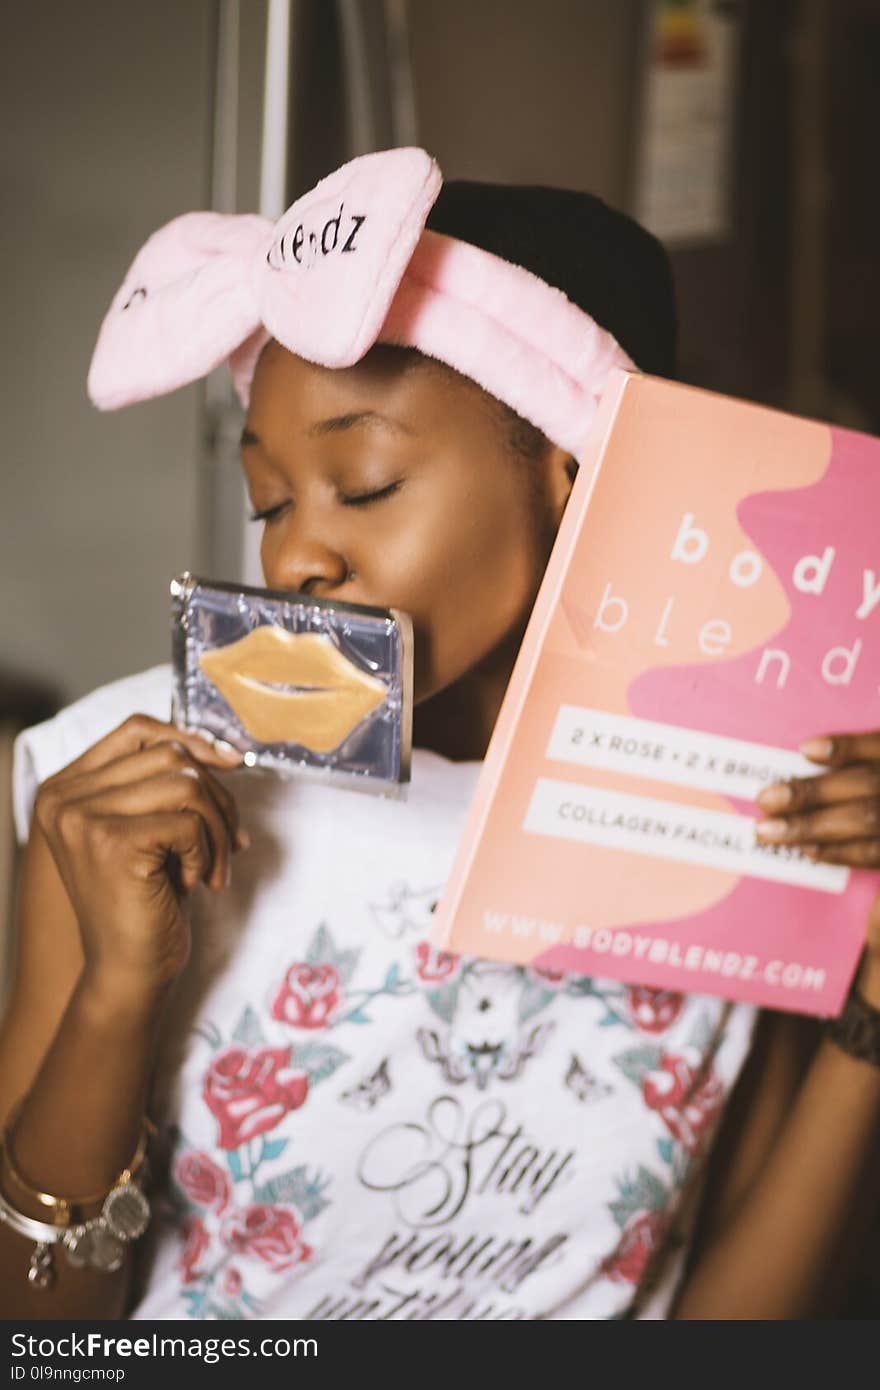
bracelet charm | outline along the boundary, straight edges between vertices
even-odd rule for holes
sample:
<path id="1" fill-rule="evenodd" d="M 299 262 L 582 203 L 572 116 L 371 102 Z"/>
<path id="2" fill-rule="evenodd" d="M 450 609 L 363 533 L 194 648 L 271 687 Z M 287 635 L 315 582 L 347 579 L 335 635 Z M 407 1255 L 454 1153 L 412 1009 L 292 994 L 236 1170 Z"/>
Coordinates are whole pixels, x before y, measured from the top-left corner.
<path id="1" fill-rule="evenodd" d="M 103 1206 L 101 1217 L 112 1234 L 125 1242 L 137 1239 L 146 1231 L 150 1218 L 150 1206 L 141 1189 L 132 1181 L 127 1181 L 113 1188 L 108 1194 Z"/>
<path id="2" fill-rule="evenodd" d="M 50 1287 L 54 1283 L 55 1275 L 51 1243 L 41 1242 L 36 1244 L 31 1256 L 28 1271 L 28 1280 L 36 1287 L 43 1289 Z"/>
<path id="3" fill-rule="evenodd" d="M 104 1196 L 76 1200 L 56 1197 L 33 1188 L 19 1171 L 10 1151 L 8 1122 L 0 1143 L 0 1174 L 16 1188 L 49 1209 L 53 1220 L 43 1221 L 27 1216 L 8 1199 L 0 1182 L 0 1221 L 34 1243 L 28 1269 L 28 1280 L 36 1288 L 48 1290 L 55 1282 L 54 1245 L 61 1243 L 69 1264 L 75 1268 L 92 1268 L 112 1273 L 122 1266 L 128 1244 L 143 1235 L 150 1221 L 150 1203 L 135 1177 L 143 1180 L 147 1172 L 146 1148 L 149 1137 L 156 1132 L 154 1124 L 145 1118 L 137 1151 L 129 1165 Z M 97 1202 L 101 1204 L 97 1215 L 88 1212 Z"/>
<path id="4" fill-rule="evenodd" d="M 102 1216 L 81 1225 L 69 1228 L 62 1240 L 68 1263 L 76 1268 L 96 1268 L 108 1273 L 117 1270 L 123 1263 L 126 1243 L 112 1233 Z"/>

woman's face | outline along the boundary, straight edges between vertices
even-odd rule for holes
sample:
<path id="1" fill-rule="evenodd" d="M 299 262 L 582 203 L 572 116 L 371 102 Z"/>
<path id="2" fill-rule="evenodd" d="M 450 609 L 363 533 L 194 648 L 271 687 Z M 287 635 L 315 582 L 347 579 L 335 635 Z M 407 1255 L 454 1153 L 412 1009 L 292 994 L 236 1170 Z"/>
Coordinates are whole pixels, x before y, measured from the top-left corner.
<path id="1" fill-rule="evenodd" d="M 540 461 L 526 460 L 512 451 L 496 404 L 468 380 L 392 348 L 378 347 L 352 368 L 331 370 L 310 364 L 271 342 L 258 362 L 241 449 L 252 508 L 265 516 L 261 554 L 266 586 L 350 602 L 404 609 L 413 619 L 415 639 L 415 701 L 439 693 L 521 636 L 536 594 L 570 485 L 563 452 L 550 445 Z"/>

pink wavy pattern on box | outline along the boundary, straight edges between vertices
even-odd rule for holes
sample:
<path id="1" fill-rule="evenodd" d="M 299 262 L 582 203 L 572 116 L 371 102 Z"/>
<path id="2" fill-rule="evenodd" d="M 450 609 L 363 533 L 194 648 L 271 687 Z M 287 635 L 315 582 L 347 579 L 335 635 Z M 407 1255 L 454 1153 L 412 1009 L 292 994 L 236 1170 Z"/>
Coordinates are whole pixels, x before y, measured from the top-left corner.
<path id="1" fill-rule="evenodd" d="M 788 623 L 758 648 L 727 661 L 655 669 L 641 674 L 628 689 L 632 714 L 751 740 L 757 724 L 762 728 L 762 743 L 793 748 L 809 736 L 837 730 L 844 695 L 848 728 L 880 726 L 880 606 L 865 620 L 856 619 L 855 612 L 862 600 L 862 573 L 867 567 L 880 576 L 880 473 L 876 443 L 850 431 L 834 429 L 830 462 L 822 478 L 807 488 L 755 494 L 742 500 L 736 512 L 741 525 L 781 581 L 792 609 Z M 804 594 L 794 587 L 791 571 L 804 553 L 821 555 L 827 545 L 834 545 L 837 553 L 822 595 Z M 859 638 L 863 646 L 850 686 L 829 686 L 820 675 L 821 661 L 830 644 L 850 646 Z M 753 680 L 762 648 L 783 648 L 793 661 L 784 691 L 775 690 L 776 662 L 760 687 Z M 827 630 L 837 635 L 834 643 L 820 637 L 813 626 L 820 605 Z M 799 518 L 796 530 L 790 529 L 792 515 L 801 503 L 810 519 Z"/>
<path id="2" fill-rule="evenodd" d="M 628 704 L 634 715 L 675 725 L 794 749 L 812 735 L 880 728 L 880 605 L 863 621 L 854 616 L 863 597 L 862 578 L 865 568 L 880 576 L 880 468 L 876 441 L 846 430 L 831 429 L 831 458 L 821 479 L 806 488 L 752 494 L 736 509 L 740 524 L 783 584 L 792 612 L 786 625 L 757 648 L 729 660 L 657 668 L 643 673 L 628 688 Z M 771 919 L 778 904 L 797 920 L 788 940 L 776 943 L 780 958 L 807 959 L 810 943 L 842 924 L 840 896 L 748 878 L 740 881 L 723 900 L 704 912 L 650 924 L 650 934 L 710 941 L 722 948 L 736 946 L 731 921 L 752 922 Z M 794 587 L 791 571 L 802 554 L 821 555 L 828 544 L 836 547 L 835 559 L 822 595 L 804 594 Z M 831 646 L 851 646 L 859 638 L 863 644 L 850 686 L 831 686 L 821 678 L 821 660 Z M 880 874 L 857 871 L 851 877 L 845 913 L 847 923 L 864 918 L 880 883 Z M 762 687 L 753 679 L 764 647 L 787 650 L 792 660 L 784 691 L 776 690 L 777 663 L 773 662 Z M 544 951 L 534 963 L 551 969 L 583 970 L 583 957 L 574 945 Z M 758 815 L 756 804 L 729 797 L 731 808 L 742 814 Z M 820 603 L 825 621 L 819 634 L 813 624 Z M 748 997 L 749 990 L 739 983 L 738 997 Z M 670 977 L 681 981 L 681 972 L 670 967 Z M 645 931 L 644 925 L 624 929 Z"/>

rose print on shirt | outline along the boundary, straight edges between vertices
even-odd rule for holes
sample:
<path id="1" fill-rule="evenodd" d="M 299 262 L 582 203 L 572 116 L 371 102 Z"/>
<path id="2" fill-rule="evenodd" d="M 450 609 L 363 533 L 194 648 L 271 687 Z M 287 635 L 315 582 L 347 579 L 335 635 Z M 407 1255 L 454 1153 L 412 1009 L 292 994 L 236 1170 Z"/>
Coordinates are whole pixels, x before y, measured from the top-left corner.
<path id="1" fill-rule="evenodd" d="M 229 1175 L 202 1152 L 186 1152 L 179 1157 L 174 1167 L 174 1176 L 179 1186 L 192 1203 L 215 1210 L 220 1214 L 227 1208 L 231 1193 Z"/>
<path id="2" fill-rule="evenodd" d="M 684 994 L 663 989 L 643 986 L 628 987 L 626 994 L 627 1007 L 633 1022 L 639 1030 L 654 1033 L 665 1032 L 677 1020 L 682 1011 L 685 1001 Z"/>
<path id="3" fill-rule="evenodd" d="M 285 1115 L 303 1105 L 308 1094 L 309 1078 L 306 1072 L 292 1066 L 292 1048 L 262 1048 L 252 1052 L 241 1046 L 225 1048 L 213 1061 L 204 1081 L 203 1094 L 206 1103 L 218 1121 L 218 1144 L 225 1150 L 237 1149 L 242 1144 L 273 1129 Z"/>
<path id="4" fill-rule="evenodd" d="M 271 1010 L 272 1017 L 300 1028 L 319 1029 L 327 1026 L 340 1001 L 340 979 L 338 969 L 329 962 L 314 966 L 304 962 L 295 962 L 288 969 L 283 982 L 273 1002 Z"/>
<path id="5" fill-rule="evenodd" d="M 200 1276 L 199 1265 L 210 1243 L 210 1236 L 203 1220 L 199 1217 L 193 1216 L 186 1221 L 182 1229 L 184 1243 L 178 1264 L 184 1284 L 194 1283 Z"/>
<path id="6" fill-rule="evenodd" d="M 704 1136 L 712 1127 L 722 1108 L 724 1089 L 710 1067 L 701 1067 L 702 1057 L 697 1049 L 687 1048 L 679 1053 L 663 1053 L 656 1068 L 646 1074 L 642 1084 L 642 1092 L 646 1105 L 659 1113 L 674 1139 L 678 1141 L 690 1157 L 699 1151 Z"/>
<path id="7" fill-rule="evenodd" d="M 261 1303 L 247 1287 L 255 1270 L 261 1268 L 275 1275 L 284 1274 L 311 1259 L 315 1249 L 304 1239 L 304 1224 L 328 1204 L 322 1193 L 326 1180 L 310 1178 L 303 1166 L 254 1189 L 255 1201 L 229 1211 L 218 1224 L 217 1218 L 188 1217 L 182 1227 L 185 1242 L 178 1264 L 185 1289 L 182 1295 L 191 1318 L 246 1318 L 260 1315 Z"/>
<path id="8" fill-rule="evenodd" d="M 277 1171 L 277 1165 L 292 1137 L 282 1131 L 296 1124 L 296 1114 L 305 1104 L 312 1089 L 348 1060 L 348 1054 L 326 1042 L 310 1041 L 276 1048 L 268 1045 L 257 1010 L 247 1004 L 228 1043 L 216 1025 L 203 1018 L 196 1031 L 213 1052 L 202 1080 L 202 1098 L 216 1125 L 216 1144 L 228 1172 L 205 1149 L 188 1142 L 177 1128 L 169 1196 L 178 1211 L 183 1244 L 178 1262 L 187 1314 L 194 1318 L 248 1318 L 260 1315 L 261 1301 L 254 1291 L 257 1272 L 283 1274 L 310 1260 L 315 1248 L 304 1236 L 304 1227 L 329 1205 L 330 1178 L 302 1163 Z"/>
<path id="9" fill-rule="evenodd" d="M 300 1225 L 293 1210 L 288 1207 L 265 1204 L 253 1204 L 242 1210 L 232 1212 L 222 1228 L 221 1237 L 223 1244 L 239 1253 L 253 1255 L 267 1265 L 276 1273 L 282 1273 L 309 1259 L 314 1252 L 302 1239 Z"/>
<path id="10" fill-rule="evenodd" d="M 635 1214 L 626 1225 L 620 1242 L 612 1254 L 603 1261 L 601 1268 L 606 1277 L 616 1282 L 637 1285 L 641 1282 L 651 1259 L 659 1245 L 668 1223 L 666 1215 L 661 1211 L 642 1211 Z"/>
<path id="11" fill-rule="evenodd" d="M 272 1018 L 290 1027 L 314 1032 L 331 1030 L 348 1023 L 367 1024 L 374 1021 L 368 1010 L 371 1003 L 382 996 L 402 997 L 412 993 L 413 984 L 401 978 L 398 962 L 392 962 L 379 986 L 355 989 L 350 984 L 361 954 L 360 950 L 338 948 L 326 923 L 321 923 L 313 934 L 304 959 L 292 962 L 287 968 L 269 1003 L 269 1013 Z"/>
<path id="12" fill-rule="evenodd" d="M 645 1166 L 639 1165 L 635 1176 L 625 1175 L 617 1180 L 617 1198 L 609 1204 L 610 1213 L 621 1232 L 620 1242 L 600 1266 L 604 1275 L 615 1282 L 637 1285 L 642 1282 L 649 1264 L 657 1252 L 670 1224 L 670 1204 L 674 1191 Z"/>
<path id="13" fill-rule="evenodd" d="M 554 970 L 541 967 L 529 966 L 530 973 L 543 987 L 553 989 L 560 989 L 565 987 L 568 979 L 566 972 L 558 970 Z"/>
<path id="14" fill-rule="evenodd" d="M 427 941 L 420 941 L 416 947 L 415 956 L 418 979 L 422 982 L 429 984 L 449 980 L 457 973 L 460 959 L 458 955 L 438 948 Z"/>
<path id="15" fill-rule="evenodd" d="M 597 1021 L 600 1028 L 622 1026 L 628 1030 L 655 1033 L 664 1032 L 671 1028 L 683 1011 L 686 1001 L 684 995 L 664 989 L 624 985 L 614 982 L 573 975 L 564 975 L 564 993 L 571 998 L 591 998 L 602 1006 L 602 1014 Z"/>
<path id="16" fill-rule="evenodd" d="M 613 1061 L 640 1090 L 646 1107 L 657 1114 L 668 1132 L 667 1137 L 657 1140 L 657 1149 L 661 1158 L 671 1165 L 677 1180 L 682 1180 L 691 1161 L 700 1150 L 722 1109 L 725 1090 L 713 1067 L 713 1055 L 718 1040 L 714 1037 L 709 1014 L 699 1017 L 689 1043 L 674 1050 L 647 1043 L 617 1055 Z"/>

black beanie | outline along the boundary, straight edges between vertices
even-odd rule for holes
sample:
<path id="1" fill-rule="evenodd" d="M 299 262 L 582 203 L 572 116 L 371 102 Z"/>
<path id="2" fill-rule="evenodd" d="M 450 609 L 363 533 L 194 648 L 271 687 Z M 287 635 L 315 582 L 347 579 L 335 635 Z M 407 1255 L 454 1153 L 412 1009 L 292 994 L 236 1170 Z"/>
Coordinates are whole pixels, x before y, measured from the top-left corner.
<path id="1" fill-rule="evenodd" d="M 614 210 L 592 194 L 546 187 L 496 185 L 466 181 L 445 182 L 426 222 L 429 229 L 466 241 L 528 270 L 562 292 L 612 334 L 642 371 L 671 378 L 675 369 L 676 318 L 671 270 L 662 244 L 630 218 Z"/>

